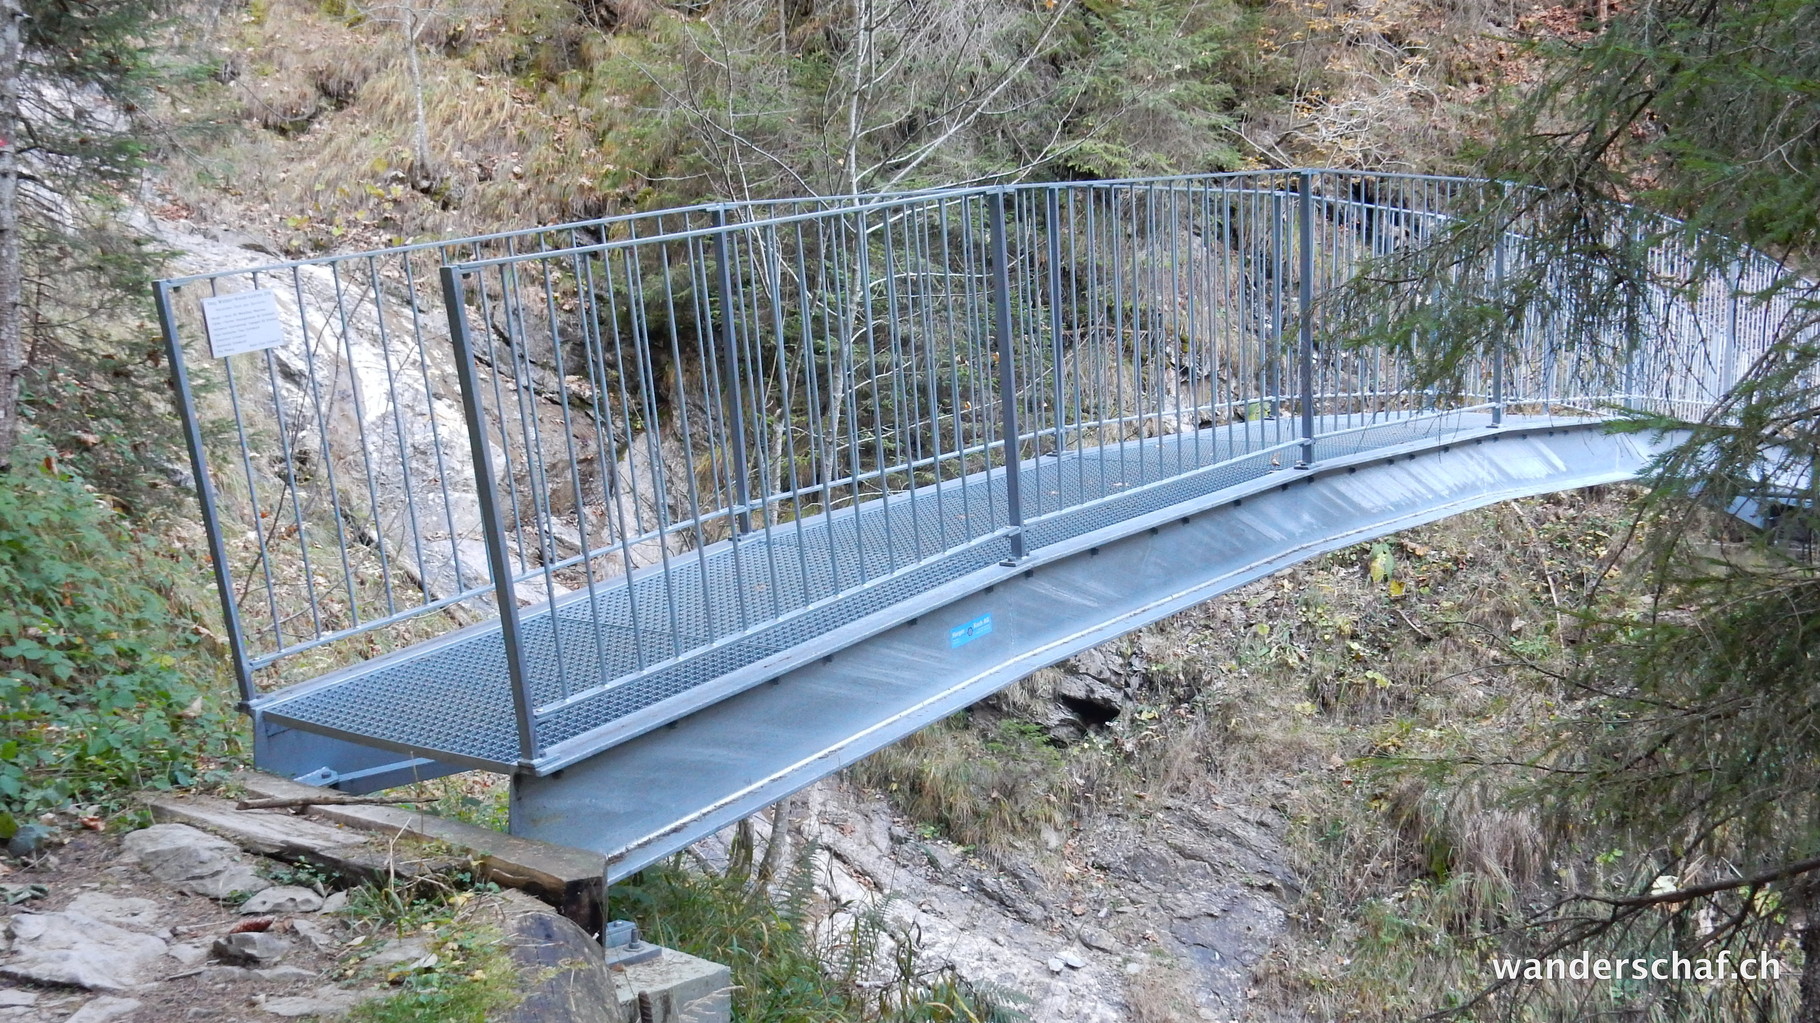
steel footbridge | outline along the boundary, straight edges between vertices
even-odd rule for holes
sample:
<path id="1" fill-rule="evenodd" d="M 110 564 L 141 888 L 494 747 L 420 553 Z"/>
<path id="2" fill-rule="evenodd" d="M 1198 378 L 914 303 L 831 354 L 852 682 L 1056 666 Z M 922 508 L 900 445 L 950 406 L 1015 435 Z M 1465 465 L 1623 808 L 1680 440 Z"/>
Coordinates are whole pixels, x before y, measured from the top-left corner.
<path id="1" fill-rule="evenodd" d="M 156 284 L 241 695 L 263 769 L 358 793 L 474 768 L 512 776 L 512 831 L 599 851 L 616 880 L 1044 666 L 1308 557 L 1496 501 L 1636 478 L 1674 437 L 1608 428 L 1631 410 L 1698 420 L 1770 346 L 1790 310 L 1776 263 L 1751 253 L 1711 275 L 1661 219 L 1628 210 L 1613 231 L 1648 240 L 1652 285 L 1628 318 L 1556 303 L 1521 316 L 1505 310 L 1505 282 L 1544 258 L 1515 217 L 1443 280 L 1412 282 L 1432 304 L 1475 303 L 1498 312 L 1498 343 L 1435 380 L 1416 372 L 1410 349 L 1350 343 L 1333 308 L 1387 258 L 1441 244 L 1513 189 L 1467 179 L 1295 171 L 708 205 L 316 260 L 215 270 Z M 1648 336 L 1609 337 L 1620 319 Z"/>

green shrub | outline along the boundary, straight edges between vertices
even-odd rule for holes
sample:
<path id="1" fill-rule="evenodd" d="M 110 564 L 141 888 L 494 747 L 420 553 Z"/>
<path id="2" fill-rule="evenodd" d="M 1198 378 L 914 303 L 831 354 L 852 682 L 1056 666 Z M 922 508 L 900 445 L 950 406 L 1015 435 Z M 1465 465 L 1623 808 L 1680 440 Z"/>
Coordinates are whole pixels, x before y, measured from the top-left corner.
<path id="1" fill-rule="evenodd" d="M 208 684 L 220 672 L 203 658 L 198 626 L 172 613 L 173 597 L 203 570 L 181 550 L 164 549 L 77 479 L 51 470 L 50 463 L 30 456 L 0 483 L 0 665 L 0 832 L 11 831 L 20 817 L 76 802 L 109 806 L 132 788 L 184 785 L 231 757 L 235 729 L 227 726 L 218 686 Z"/>

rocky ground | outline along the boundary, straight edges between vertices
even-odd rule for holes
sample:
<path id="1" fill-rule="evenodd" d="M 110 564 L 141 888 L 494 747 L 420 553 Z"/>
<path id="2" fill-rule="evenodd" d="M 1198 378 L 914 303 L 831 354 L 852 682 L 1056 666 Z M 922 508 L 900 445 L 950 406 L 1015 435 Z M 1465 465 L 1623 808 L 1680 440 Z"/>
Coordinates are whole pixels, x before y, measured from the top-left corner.
<path id="1" fill-rule="evenodd" d="M 384 993 L 384 984 L 349 982 L 344 959 L 360 936 L 346 912 L 347 894 L 312 886 L 275 884 L 270 875 L 284 876 L 284 866 L 246 855 L 229 842 L 181 824 L 160 824 L 119 837 L 81 831 L 65 844 L 1 867 L 6 906 L 0 923 L 0 1021 L 7 1023 L 99 1023 L 103 1021 L 256 1020 L 339 1016 L 363 999 Z M 380 972 L 414 950 L 401 942 L 361 962 L 362 972 Z"/>
<path id="2" fill-rule="evenodd" d="M 799 794 L 791 815 L 791 841 L 816 843 L 816 883 L 828 900 L 825 935 L 841 935 L 855 912 L 881 907 L 900 933 L 914 934 L 928 966 L 948 965 L 969 981 L 1020 993 L 1032 1000 L 1025 1010 L 1033 1020 L 1126 1023 L 1135 1020 L 1221 1020 L 1247 1018 L 1251 989 L 1288 926 L 1284 903 L 1295 889 L 1279 841 L 1284 823 L 1270 812 L 1241 807 L 1158 806 L 1144 821 L 1109 814 L 1075 834 L 1047 834 L 1044 855 L 1027 859 L 984 857 L 923 833 L 898 818 L 881 799 L 832 779 Z M 724 852 L 724 843 L 711 841 L 700 848 L 711 864 Z"/>

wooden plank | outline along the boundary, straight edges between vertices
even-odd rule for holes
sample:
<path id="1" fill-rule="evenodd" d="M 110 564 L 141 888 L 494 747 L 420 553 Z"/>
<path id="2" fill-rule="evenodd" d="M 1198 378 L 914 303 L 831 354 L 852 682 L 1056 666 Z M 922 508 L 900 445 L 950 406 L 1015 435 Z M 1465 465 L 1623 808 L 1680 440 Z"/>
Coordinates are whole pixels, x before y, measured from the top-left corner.
<path id="1" fill-rule="evenodd" d="M 362 881 L 381 881 L 394 877 L 411 877 L 461 868 L 465 861 L 432 848 L 425 842 L 385 843 L 371 833 L 277 811 L 240 811 L 229 801 L 203 796 L 152 795 L 143 799 L 155 821 L 186 824 L 216 834 L 251 852 L 284 860 L 314 864 Z"/>
<path id="2" fill-rule="evenodd" d="M 482 876 L 505 887 L 525 890 L 545 901 L 590 932 L 597 933 L 602 926 L 604 857 L 597 853 L 506 834 L 478 826 L 392 806 L 320 805 L 309 806 L 305 819 L 372 833 L 406 835 L 441 842 L 473 857 Z M 322 790 L 260 772 L 244 772 L 236 777 L 251 797 L 266 799 L 302 799 Z"/>

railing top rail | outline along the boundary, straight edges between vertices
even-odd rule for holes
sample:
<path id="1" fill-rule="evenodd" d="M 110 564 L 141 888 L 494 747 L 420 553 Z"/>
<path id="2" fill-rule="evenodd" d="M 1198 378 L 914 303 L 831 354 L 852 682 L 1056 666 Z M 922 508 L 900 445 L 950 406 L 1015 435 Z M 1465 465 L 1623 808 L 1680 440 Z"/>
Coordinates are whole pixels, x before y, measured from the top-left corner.
<path id="1" fill-rule="evenodd" d="M 794 222 L 827 214 L 898 206 L 911 202 L 1008 190 L 1017 192 L 1048 189 L 1077 190 L 1154 185 L 1162 186 L 1290 177 L 1306 174 L 1327 174 L 1386 179 L 1485 184 L 1491 181 L 1466 176 L 1350 170 L 1335 168 L 1284 168 L 1240 171 L 1103 179 L 1069 182 L 1028 182 L 951 187 L 943 186 L 903 191 L 714 201 L 467 236 L 420 241 L 407 244 L 165 278 L 158 283 L 171 288 L 228 277 L 259 274 L 278 274 L 301 268 L 506 241 L 543 234 L 604 228 L 629 222 L 724 209 L 759 210 L 796 203 L 823 203 L 826 209 L 783 217 L 765 217 L 739 225 L 745 227 Z M 647 237 L 539 252 L 545 256 L 570 256 L 584 252 L 603 251 L 632 242 L 671 241 L 714 233 L 716 227 L 680 232 L 662 232 Z M 497 264 L 515 257 L 506 256 L 454 264 L 466 270 Z"/>
<path id="2" fill-rule="evenodd" d="M 257 274 L 277 274 L 299 268 L 387 257 L 429 250 L 478 245 L 544 234 L 603 228 L 633 221 L 708 212 L 714 209 L 752 209 L 806 202 L 849 203 L 875 197 L 869 194 L 807 196 L 702 202 L 697 204 L 634 212 L 474 235 L 414 242 L 401 245 L 205 272 L 163 279 L 158 283 L 173 287 L 227 277 Z M 890 194 L 894 196 L 914 197 L 932 190 Z"/>
<path id="3" fill-rule="evenodd" d="M 771 227 L 894 209 L 914 204 L 944 202 L 995 193 L 1004 190 L 999 186 L 979 186 L 972 188 L 878 197 L 883 201 L 858 203 L 743 222 L 736 225 L 713 225 L 635 238 L 628 238 L 530 253 L 520 253 L 448 264 L 453 271 L 463 273 L 522 262 L 531 259 L 564 259 L 600 254 L 626 248 L 634 248 L 712 236 L 734 230 Z M 703 209 L 711 210 L 717 207 L 710 205 Z"/>
<path id="4" fill-rule="evenodd" d="M 993 194 L 1051 190 L 1082 191 L 1110 188 L 1186 185 L 1226 181 L 1288 179 L 1302 174 L 1361 173 L 1290 169 L 1065 182 L 1032 182 L 828 198 L 824 199 L 777 200 L 775 203 L 821 201 L 837 204 L 817 210 L 758 219 L 733 225 L 700 227 L 634 238 L 627 238 L 532 253 L 519 253 L 448 264 L 454 271 L 465 273 L 534 259 L 560 259 L 596 255 L 621 249 L 712 236 L 726 231 L 765 228 L 933 202 L 943 202 Z M 1455 182 L 1473 182 L 1481 179 L 1400 174 L 1403 178 Z M 1246 190 L 1289 197 L 1299 194 L 1290 188 Z M 736 204 L 710 204 L 692 209 L 730 208 Z"/>

